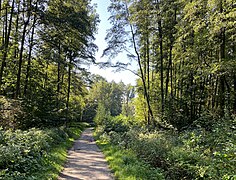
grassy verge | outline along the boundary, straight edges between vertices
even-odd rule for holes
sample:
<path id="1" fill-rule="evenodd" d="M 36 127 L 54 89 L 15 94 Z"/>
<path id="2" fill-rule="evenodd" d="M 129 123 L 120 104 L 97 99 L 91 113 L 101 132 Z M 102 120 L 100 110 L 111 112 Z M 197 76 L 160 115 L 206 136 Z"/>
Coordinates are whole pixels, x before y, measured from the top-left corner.
<path id="1" fill-rule="evenodd" d="M 110 167 L 114 174 L 116 179 L 134 180 L 138 179 L 147 180 L 160 180 L 164 179 L 164 177 L 159 169 L 155 169 L 153 168 L 142 160 L 139 159 L 132 151 L 128 150 L 121 149 L 120 147 L 116 146 L 113 145 L 106 141 L 99 139 L 101 140 L 97 140 L 97 143 L 105 155 Z"/>
<path id="2" fill-rule="evenodd" d="M 54 147 L 47 157 L 44 158 L 44 161 L 48 162 L 48 165 L 44 167 L 45 168 L 35 174 L 36 179 L 57 179 L 59 174 L 62 170 L 64 166 L 67 156 L 68 149 L 72 147 L 75 140 L 79 138 L 84 128 L 88 126 L 88 124 L 86 123 L 79 123 L 77 124 L 73 124 L 66 130 L 65 131 L 68 136 L 64 142 L 62 142 Z"/>
<path id="3" fill-rule="evenodd" d="M 47 162 L 44 167 L 34 174 L 33 175 L 34 179 L 56 179 L 63 168 L 63 166 L 66 160 L 67 154 L 67 150 L 72 146 L 73 142 L 73 138 L 69 138 L 66 140 L 67 141 L 60 144 L 53 149 L 52 152 L 49 153 L 47 157 L 44 157 L 43 161 Z"/>
<path id="4" fill-rule="evenodd" d="M 125 127 L 125 123 L 122 123 L 116 119 L 112 119 L 111 121 L 97 128 L 96 135 L 105 142 L 105 147 L 102 147 L 109 160 L 111 158 L 110 164 L 119 179 L 129 179 L 129 175 L 133 173 L 132 168 L 126 171 L 126 164 L 128 158 L 128 164 L 133 161 L 130 158 L 132 154 L 144 161 L 152 167 L 161 169 L 163 174 L 167 180 L 184 179 L 209 179 L 236 180 L 236 156 L 235 152 L 236 146 L 236 136 L 235 131 L 236 119 L 232 119 L 225 121 L 219 122 L 213 126 L 211 131 L 207 131 L 206 129 L 200 127 L 193 129 L 180 132 L 174 131 L 149 131 L 144 128 L 133 127 L 129 129 Z M 142 177 L 142 169 L 134 169 L 134 176 L 131 176 L 131 179 L 152 179 L 152 176 L 150 177 L 143 175 Z M 129 166 L 138 166 L 141 161 L 137 161 Z M 120 148 L 113 149 L 118 146 Z M 116 165 L 119 167 L 116 170 Z"/>

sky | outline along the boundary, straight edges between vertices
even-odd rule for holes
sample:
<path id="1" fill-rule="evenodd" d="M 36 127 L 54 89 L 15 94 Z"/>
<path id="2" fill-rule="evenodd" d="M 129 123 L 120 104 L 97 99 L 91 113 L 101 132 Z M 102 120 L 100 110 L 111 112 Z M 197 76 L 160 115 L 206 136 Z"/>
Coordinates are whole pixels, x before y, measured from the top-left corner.
<path id="1" fill-rule="evenodd" d="M 97 6 L 96 10 L 99 15 L 100 22 L 98 28 L 98 32 L 95 37 L 96 38 L 95 43 L 98 46 L 99 50 L 96 54 L 96 61 L 99 62 L 106 62 L 108 59 L 105 57 L 101 57 L 104 49 L 106 49 L 107 45 L 106 41 L 105 40 L 106 32 L 111 26 L 108 19 L 110 15 L 108 11 L 107 10 L 108 5 L 109 7 L 110 1 L 108 0 L 92 0 L 92 4 L 97 4 Z M 94 74 L 98 74 L 104 77 L 105 78 L 110 82 L 113 80 L 118 83 L 118 82 L 122 81 L 126 84 L 130 84 L 135 85 L 137 77 L 137 76 L 130 72 L 131 71 L 123 70 L 118 72 L 114 72 L 117 70 L 115 68 L 111 68 L 101 69 L 95 65 L 91 65 L 89 69 L 90 72 Z M 116 63 L 117 59 L 122 59 L 122 62 L 124 62 L 128 63 L 128 59 L 126 55 L 127 54 L 122 54 L 116 59 L 112 60 L 112 63 Z M 135 68 L 135 66 L 131 68 Z"/>

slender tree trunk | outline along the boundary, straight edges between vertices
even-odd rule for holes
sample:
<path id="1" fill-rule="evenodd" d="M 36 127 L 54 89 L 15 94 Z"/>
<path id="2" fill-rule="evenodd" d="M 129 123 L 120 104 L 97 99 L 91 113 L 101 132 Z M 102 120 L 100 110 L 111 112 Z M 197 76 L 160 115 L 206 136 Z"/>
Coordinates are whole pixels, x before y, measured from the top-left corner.
<path id="1" fill-rule="evenodd" d="M 197 112 L 195 113 L 197 117 L 198 115 L 198 118 L 201 114 L 203 103 L 202 103 L 204 100 L 204 93 L 206 85 L 206 83 L 208 80 L 208 78 L 203 77 L 202 76 L 203 81 L 202 79 L 202 83 L 200 83 L 200 94 L 199 103 L 198 114 Z M 210 104 L 211 103 L 207 102 L 207 98 L 206 101 L 207 104 L 206 105 L 208 106 L 208 110 L 210 108 Z M 211 78 L 211 74 L 210 76 L 209 78 Z M 210 79 L 209 80 L 210 83 Z"/>
<path id="2" fill-rule="evenodd" d="M 6 60 L 4 57 L 6 53 L 6 41 L 7 37 L 6 39 L 7 35 L 7 21 L 8 23 L 7 15 L 8 13 L 7 8 L 6 6 L 5 13 L 5 21 L 3 23 L 3 33 L 2 37 L 3 35 L 2 42 L 3 46 L 4 44 L 3 51 L 3 55 L 0 71 L 0 93 L 2 89 L 1 90 L 2 84 L 3 74 L 5 66 Z"/>
<path id="3" fill-rule="evenodd" d="M 30 74 L 31 62 L 32 51 L 34 44 L 34 36 L 35 26 L 36 20 L 36 16 L 35 14 L 33 22 L 31 35 L 30 40 L 29 51 L 28 60 L 26 74 L 25 84 L 24 91 L 24 96 L 28 95 L 27 94 L 28 84 Z"/>
<path id="4" fill-rule="evenodd" d="M 219 85 L 219 100 L 220 110 L 219 108 L 220 112 L 220 115 L 223 116 L 224 114 L 225 100 L 224 93 L 225 95 L 225 88 L 224 77 L 221 76 L 220 78 Z"/>
<path id="5" fill-rule="evenodd" d="M 28 16 L 26 21 L 24 23 L 21 42 L 20 52 L 19 59 L 19 64 L 17 76 L 16 89 L 15 98 L 18 98 L 20 95 L 20 88 L 21 74 L 23 59 L 24 44 L 25 42 L 26 30 L 29 23 L 30 17 L 29 9 L 28 8 L 27 16 Z M 31 5 L 31 0 L 30 3 Z"/>
<path id="6" fill-rule="evenodd" d="M 171 83 L 171 100 L 173 104 L 173 95 L 174 97 L 173 93 L 174 95 L 173 88 L 173 79 L 174 77 L 172 76 L 175 76 L 173 70 L 174 72 L 174 66 L 172 60 L 172 55 L 173 45 L 169 48 L 171 48 L 170 58 L 171 62 L 170 71 L 170 75 L 171 81 L 170 79 Z M 177 23 L 177 8 L 175 5 L 174 18 L 174 25 L 178 24 Z M 171 44 L 174 44 L 174 40 L 175 42 L 174 38 L 173 33 L 171 36 Z"/>
<path id="7" fill-rule="evenodd" d="M 214 100 L 212 102 L 212 109 L 219 107 L 218 106 L 218 101 L 219 103 L 217 96 L 218 88 L 219 84 L 218 86 L 219 82 L 219 78 L 217 76 L 215 84 L 215 88 L 214 95 L 213 94 Z"/>
<path id="8" fill-rule="evenodd" d="M 219 86 L 219 99 L 220 111 L 220 115 L 222 116 L 224 115 L 225 101 L 225 75 L 221 75 L 220 77 Z M 220 47 L 220 54 L 219 56 L 220 62 L 224 60 L 225 56 L 225 30 L 222 30 L 222 35 L 221 33 L 222 41 Z"/>
<path id="9" fill-rule="evenodd" d="M 59 58 L 58 56 L 57 72 L 57 106 L 58 110 L 60 109 L 60 105 L 59 100 L 60 102 L 60 96 L 61 82 L 61 50 L 60 41 L 59 43 L 58 50 L 58 54 Z"/>
<path id="10" fill-rule="evenodd" d="M 231 99 L 230 98 L 231 88 L 226 78 L 226 76 L 224 76 L 225 86 L 226 84 L 227 96 L 226 95 L 227 103 L 227 108 L 230 110 L 231 109 L 230 105 Z"/>
<path id="11" fill-rule="evenodd" d="M 210 85 L 212 89 L 211 89 L 207 92 L 208 96 L 207 101 L 207 107 L 210 111 L 211 107 L 211 103 L 213 99 L 212 93 L 211 92 L 214 86 L 212 86 L 212 74 L 210 74 L 206 81 L 209 82 L 209 86 Z M 210 90 L 210 94 L 209 92 Z M 200 116 L 200 113 L 199 114 Z"/>
<path id="12" fill-rule="evenodd" d="M 164 74 L 163 59 L 163 41 L 162 26 L 161 20 L 159 20 L 158 23 L 159 38 L 160 52 L 160 70 L 161 86 L 161 114 L 162 118 L 164 114 L 164 100 L 165 102 L 164 95 Z"/>
<path id="13" fill-rule="evenodd" d="M 49 64 L 47 62 L 46 66 L 45 70 L 46 69 L 45 77 L 44 75 L 44 81 L 43 88 L 46 89 L 48 81 L 48 68 Z"/>
<path id="14" fill-rule="evenodd" d="M 18 38 L 19 40 L 18 35 L 19 21 L 19 13 L 17 13 L 16 18 L 16 20 L 15 25 L 16 23 L 15 27 L 16 25 L 15 30 L 15 44 L 19 45 L 18 44 L 19 41 Z M 18 46 L 16 46 L 14 52 L 14 58 L 16 59 L 18 56 L 19 49 Z M 20 4 L 18 4 L 18 12 L 20 12 Z"/>
<path id="15" fill-rule="evenodd" d="M 9 22 L 9 25 L 7 25 L 8 17 L 7 19 L 8 14 L 7 7 L 6 8 L 6 17 L 5 22 L 6 20 L 5 29 L 5 35 L 6 33 L 5 37 L 4 50 L 2 61 L 2 62 L 0 70 L 0 90 L 1 92 L 2 83 L 4 68 L 6 65 L 6 60 L 8 53 L 8 51 L 9 43 L 12 24 L 13 15 L 14 9 L 15 0 L 12 1 L 11 10 Z M 7 27 L 8 26 L 10 27 Z"/>
<path id="16" fill-rule="evenodd" d="M 234 114 L 236 114 L 236 72 L 234 72 L 234 96 L 233 109 Z"/>
<path id="17" fill-rule="evenodd" d="M 193 102 L 194 98 L 193 100 L 193 95 L 194 87 L 193 89 L 194 81 L 193 83 L 194 78 L 193 77 L 193 73 L 191 73 L 190 78 L 190 123 L 193 122 L 194 116 L 193 115 L 193 111 L 194 107 L 192 106 L 194 106 Z"/>
<path id="18" fill-rule="evenodd" d="M 140 71 L 142 82 L 143 84 L 144 94 L 146 98 L 145 99 L 147 103 L 148 109 L 148 111 L 153 121 L 154 119 L 153 114 L 150 103 L 150 99 L 148 93 L 147 87 L 144 74 L 142 66 L 141 61 L 140 55 L 138 51 L 135 39 L 135 35 L 134 30 L 132 25 L 131 24 L 129 25 L 130 27 L 132 38 L 133 45 L 135 53 L 137 56 L 139 69 Z M 130 14 L 129 16 L 129 11 L 127 5 L 127 1 L 126 4 L 126 10 L 129 18 Z M 149 124 L 147 125 L 150 125 L 150 121 Z"/>
<path id="19" fill-rule="evenodd" d="M 67 93 L 66 107 L 67 115 L 66 126 L 67 126 L 69 111 L 69 104 L 70 96 L 71 82 L 71 72 L 72 66 L 71 68 L 72 64 L 72 57 L 70 54 L 69 61 L 68 74 L 68 78 Z"/>
<path id="20" fill-rule="evenodd" d="M 149 36 L 147 32 L 146 43 L 147 48 L 146 46 L 147 60 L 147 91 L 149 99 L 150 102 L 150 55 L 149 44 L 150 46 L 149 40 Z M 149 124 L 148 122 L 149 126 L 151 123 L 151 119 L 149 119 L 153 117 L 151 117 L 152 115 L 151 116 L 150 111 L 147 112 L 149 112 L 148 115 L 148 120 Z"/>
<path id="21" fill-rule="evenodd" d="M 174 64 L 173 72 L 174 76 L 174 96 L 175 98 L 179 95 L 177 95 L 178 91 L 177 93 L 178 86 L 177 77 L 177 66 L 178 65 Z"/>
<path id="22" fill-rule="evenodd" d="M 61 84 L 60 80 L 61 82 L 60 76 L 61 78 L 61 59 L 60 61 L 61 53 L 61 49 L 60 44 L 59 42 L 58 52 L 58 56 L 59 56 L 58 60 L 57 75 L 57 92 L 59 96 L 60 90 L 60 82 Z"/>
<path id="23" fill-rule="evenodd" d="M 183 107 L 183 85 L 184 83 L 183 78 L 182 76 L 179 82 L 179 101 L 180 99 L 179 108 L 182 109 Z M 182 62 L 180 64 L 180 69 L 179 67 L 180 73 L 181 76 L 184 75 L 184 63 L 185 65 L 184 60 L 182 60 Z"/>
<path id="24" fill-rule="evenodd" d="M 150 95 L 150 52 L 149 45 L 150 47 L 149 39 L 149 35 L 147 35 L 147 43 L 146 41 L 147 45 L 147 81 L 148 85 L 147 90 L 148 88 L 148 92 Z"/>
<path id="25" fill-rule="evenodd" d="M 222 116 L 224 115 L 225 101 L 225 81 L 224 83 L 225 76 L 223 75 L 220 76 L 219 93 L 219 97 L 220 111 L 220 115 Z M 220 40 L 221 41 L 220 44 L 219 60 L 220 62 L 224 61 L 225 57 L 225 46 L 226 42 L 225 33 L 225 29 L 224 27 L 221 29 Z M 219 9 L 220 7 L 220 13 L 223 13 L 223 4 L 222 0 L 220 0 Z"/>
<path id="26" fill-rule="evenodd" d="M 172 43 L 171 44 L 169 48 L 169 62 L 166 75 L 166 85 L 165 96 L 168 97 L 168 93 L 169 81 L 169 77 L 172 78 Z M 171 97 L 172 95 L 172 79 L 171 80 Z"/>

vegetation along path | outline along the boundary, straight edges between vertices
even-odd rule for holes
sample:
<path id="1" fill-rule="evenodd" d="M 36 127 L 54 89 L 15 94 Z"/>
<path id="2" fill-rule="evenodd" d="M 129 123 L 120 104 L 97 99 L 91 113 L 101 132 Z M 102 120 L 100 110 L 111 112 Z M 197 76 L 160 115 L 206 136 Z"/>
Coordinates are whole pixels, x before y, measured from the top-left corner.
<path id="1" fill-rule="evenodd" d="M 110 180 L 114 179 L 109 169 L 106 161 L 103 154 L 102 153 L 99 149 L 94 140 L 92 136 L 93 129 L 91 128 L 87 128 L 82 134 L 80 138 L 81 139 L 76 140 L 74 145 L 72 149 L 70 151 L 69 149 L 68 157 L 68 161 L 65 166 L 64 170 L 61 173 L 59 179 L 60 180 L 70 179 L 71 180 L 80 180 L 78 179 L 89 180 L 97 179 L 104 180 Z"/>

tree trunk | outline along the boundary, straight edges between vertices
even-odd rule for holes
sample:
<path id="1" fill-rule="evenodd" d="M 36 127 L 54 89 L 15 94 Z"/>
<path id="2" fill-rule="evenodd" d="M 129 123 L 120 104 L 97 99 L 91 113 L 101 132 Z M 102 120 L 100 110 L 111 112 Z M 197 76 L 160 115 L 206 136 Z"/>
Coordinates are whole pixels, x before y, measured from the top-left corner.
<path id="1" fill-rule="evenodd" d="M 166 74 L 166 85 L 165 96 L 168 97 L 168 92 L 169 82 L 169 78 L 171 78 L 171 97 L 172 95 L 172 42 L 169 48 L 169 62 Z"/>
<path id="2" fill-rule="evenodd" d="M 17 13 L 16 18 L 16 20 L 15 25 L 16 23 L 15 27 L 16 25 L 15 30 L 15 44 L 18 44 L 19 40 L 18 39 L 18 34 L 17 36 L 19 25 L 19 13 Z M 16 46 L 14 50 L 14 58 L 17 59 L 19 50 L 18 46 Z M 20 4 L 18 4 L 18 10 L 16 11 L 20 12 Z"/>
<path id="3" fill-rule="evenodd" d="M 68 122 L 69 109 L 69 105 L 70 95 L 71 81 L 71 72 L 72 66 L 71 68 L 72 64 L 72 57 L 70 54 L 69 60 L 69 64 L 68 67 L 69 65 L 68 70 L 68 84 L 67 93 L 66 108 L 66 117 L 67 115 L 66 123 L 66 127 Z"/>
<path id="4" fill-rule="evenodd" d="M 147 91 L 149 99 L 150 102 L 150 56 L 149 52 L 150 54 L 149 46 L 150 42 L 149 44 L 149 36 L 147 32 L 146 43 L 146 48 L 147 60 L 146 58 L 147 62 Z M 147 112 L 149 112 L 148 115 L 148 120 L 149 124 L 148 122 L 149 126 L 151 124 L 151 120 L 152 116 L 150 113 L 150 111 Z"/>
<path id="5" fill-rule="evenodd" d="M 57 92 L 59 96 L 60 90 L 60 85 L 61 81 L 60 83 L 61 79 L 60 78 L 61 74 L 60 69 L 61 71 L 61 59 L 60 61 L 61 51 L 60 45 L 59 43 L 58 52 L 58 56 L 59 56 L 58 60 L 57 75 Z"/>
<path id="6" fill-rule="evenodd" d="M 34 36 L 35 26 L 36 20 L 36 16 L 35 14 L 33 22 L 31 35 L 30 40 L 29 51 L 28 60 L 26 74 L 25 84 L 24 91 L 24 96 L 28 95 L 27 94 L 28 84 L 30 73 L 31 60 L 33 45 L 34 47 Z"/>
<path id="7" fill-rule="evenodd" d="M 225 76 L 223 75 L 220 76 L 219 89 L 219 99 L 220 111 L 220 115 L 222 116 L 224 115 L 225 101 L 225 86 L 224 82 Z M 224 61 L 225 57 L 225 46 L 226 42 L 225 33 L 225 28 L 223 28 L 221 29 L 220 40 L 220 49 L 219 60 L 220 62 Z M 220 7 L 220 13 L 223 13 L 223 4 L 222 0 L 220 0 L 219 9 Z"/>
<path id="8" fill-rule="evenodd" d="M 236 72 L 234 72 L 234 96 L 233 109 L 234 114 L 236 114 Z"/>
<path id="9" fill-rule="evenodd" d="M 161 86 L 161 118 L 163 118 L 164 112 L 164 100 L 165 102 L 164 97 L 164 76 L 163 61 L 163 41 L 162 28 L 162 24 L 160 19 L 158 22 L 158 25 L 159 36 L 160 56 L 160 70 Z"/>
<path id="10" fill-rule="evenodd" d="M 218 88 L 219 84 L 218 86 L 219 82 L 219 78 L 217 76 L 215 84 L 215 88 L 213 98 L 212 105 L 212 109 L 219 107 L 218 106 L 218 97 L 217 96 Z"/>
<path id="11" fill-rule="evenodd" d="M 193 112 L 194 106 L 193 102 L 194 98 L 193 100 L 193 95 L 194 87 L 193 89 L 194 84 L 193 79 L 194 81 L 193 74 L 194 73 L 191 73 L 190 78 L 190 123 L 192 123 L 194 118 Z"/>
<path id="12" fill-rule="evenodd" d="M 10 17 L 8 30 L 7 27 L 8 26 L 7 23 L 8 19 L 7 18 L 8 13 L 7 10 L 7 6 L 6 9 L 6 17 L 5 22 L 6 20 L 5 28 L 5 32 L 6 36 L 5 34 L 4 50 L 2 61 L 1 67 L 0 70 L 0 90 L 1 92 L 2 83 L 4 68 L 6 65 L 6 60 L 8 53 L 8 49 L 10 37 L 12 23 L 14 8 L 15 0 L 13 0 L 12 3 L 11 8 L 11 12 Z"/>
<path id="13" fill-rule="evenodd" d="M 132 37 L 132 41 L 135 53 L 137 56 L 139 69 L 141 74 L 142 83 L 143 83 L 144 94 L 148 108 L 148 111 L 151 117 L 152 121 L 154 120 L 153 114 L 150 103 L 150 99 L 148 94 L 147 87 L 144 74 L 142 66 L 141 61 L 140 55 L 138 51 L 135 39 L 135 34 L 132 24 L 129 25 L 130 27 Z M 127 2 L 125 5 L 126 5 L 126 10 L 129 18 L 130 14 L 129 16 L 129 11 L 127 6 Z M 151 123 L 152 122 L 148 122 L 148 127 Z"/>
<path id="14" fill-rule="evenodd" d="M 21 74 L 23 59 L 24 44 L 25 42 L 26 30 L 29 23 L 30 17 L 30 13 L 28 12 L 27 14 L 28 16 L 26 21 L 24 21 L 24 25 L 22 35 L 21 44 L 20 51 L 19 60 L 19 64 L 17 76 L 16 89 L 15 98 L 18 98 L 20 95 L 20 88 Z M 31 5 L 31 2 L 30 3 Z"/>

